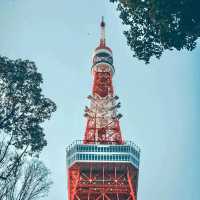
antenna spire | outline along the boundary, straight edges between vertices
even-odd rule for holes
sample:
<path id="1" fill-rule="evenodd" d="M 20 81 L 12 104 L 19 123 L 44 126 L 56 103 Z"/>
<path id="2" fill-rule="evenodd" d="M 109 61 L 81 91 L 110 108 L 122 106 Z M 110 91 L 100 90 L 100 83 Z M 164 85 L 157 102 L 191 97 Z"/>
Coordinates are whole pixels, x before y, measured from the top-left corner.
<path id="1" fill-rule="evenodd" d="M 100 24 L 101 30 L 100 41 L 100 45 L 101 47 L 105 47 L 105 25 L 104 18 L 102 15 L 102 19 Z"/>

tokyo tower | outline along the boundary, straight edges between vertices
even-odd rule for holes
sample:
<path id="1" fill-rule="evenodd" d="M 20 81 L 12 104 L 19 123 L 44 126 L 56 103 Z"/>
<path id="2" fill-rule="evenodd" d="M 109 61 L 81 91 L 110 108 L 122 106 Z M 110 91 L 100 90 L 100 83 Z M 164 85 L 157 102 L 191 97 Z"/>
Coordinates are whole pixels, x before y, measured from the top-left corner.
<path id="1" fill-rule="evenodd" d="M 105 23 L 103 17 L 100 24 L 101 32 L 99 46 L 95 49 L 93 57 L 93 64 L 91 69 L 93 80 L 92 93 L 87 97 L 90 101 L 90 106 L 85 108 L 85 116 L 87 120 L 86 128 L 83 140 L 77 140 L 67 147 L 68 184 L 68 200 L 136 200 L 137 196 L 138 180 L 139 168 L 140 150 L 133 142 L 124 140 L 121 133 L 119 119 L 123 116 L 116 111 L 121 106 L 118 101 L 119 97 L 115 95 L 112 80 L 115 70 L 113 64 L 112 50 L 106 46 L 105 35 Z"/>

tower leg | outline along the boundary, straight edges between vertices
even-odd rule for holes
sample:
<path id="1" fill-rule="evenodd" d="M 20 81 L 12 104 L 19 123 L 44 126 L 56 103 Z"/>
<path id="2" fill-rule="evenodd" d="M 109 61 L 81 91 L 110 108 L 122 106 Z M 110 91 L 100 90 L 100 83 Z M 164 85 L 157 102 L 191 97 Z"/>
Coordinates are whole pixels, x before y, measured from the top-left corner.
<path id="1" fill-rule="evenodd" d="M 74 168 L 69 170 L 68 178 L 69 180 L 68 179 L 69 186 L 68 190 L 69 192 L 69 196 L 70 200 L 75 200 L 75 195 L 77 198 L 76 193 L 77 187 L 79 183 L 80 179 L 80 172 L 79 168 Z"/>
<path id="2" fill-rule="evenodd" d="M 136 200 L 135 189 L 132 183 L 132 177 L 128 167 L 127 168 L 127 176 L 128 182 L 130 189 L 130 194 L 132 198 L 132 200 Z"/>

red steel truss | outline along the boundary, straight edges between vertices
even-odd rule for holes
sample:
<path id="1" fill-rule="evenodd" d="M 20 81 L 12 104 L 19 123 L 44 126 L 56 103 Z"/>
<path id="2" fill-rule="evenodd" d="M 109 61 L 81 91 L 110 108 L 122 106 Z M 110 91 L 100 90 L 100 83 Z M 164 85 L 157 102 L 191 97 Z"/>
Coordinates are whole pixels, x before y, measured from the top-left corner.
<path id="1" fill-rule="evenodd" d="M 103 199 L 112 200 L 136 200 L 137 187 L 138 171 L 131 166 L 127 165 L 119 164 L 115 164 L 99 163 L 101 164 L 93 163 L 88 164 L 74 165 L 69 171 L 68 178 L 69 176 L 69 196 L 70 200 L 105 200 Z"/>
<path id="2" fill-rule="evenodd" d="M 121 132 L 119 122 L 122 115 L 116 111 L 120 107 L 120 103 L 117 102 L 118 98 L 114 93 L 112 79 L 114 72 L 112 53 L 111 49 L 105 45 L 105 24 L 102 19 L 101 26 L 101 34 L 100 45 L 95 50 L 93 58 L 93 64 L 92 68 L 93 82 L 92 94 L 88 96 L 90 103 L 90 107 L 85 107 L 85 115 L 87 122 L 83 143 L 86 145 L 123 145 L 124 143 Z M 87 162 L 78 162 L 69 167 L 68 173 L 68 194 L 69 200 L 136 200 L 137 196 L 138 169 L 129 163 L 109 162 L 102 161 L 102 162 L 89 161 Z"/>

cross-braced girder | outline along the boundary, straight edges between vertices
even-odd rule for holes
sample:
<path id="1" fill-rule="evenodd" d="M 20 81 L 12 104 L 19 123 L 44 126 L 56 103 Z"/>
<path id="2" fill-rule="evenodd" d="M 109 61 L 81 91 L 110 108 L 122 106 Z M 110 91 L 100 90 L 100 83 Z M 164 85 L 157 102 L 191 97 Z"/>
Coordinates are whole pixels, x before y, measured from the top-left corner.
<path id="1" fill-rule="evenodd" d="M 77 191 L 73 193 L 70 200 L 78 200 L 79 198 L 82 200 L 101 200 L 105 199 L 114 200 L 123 200 L 125 199 L 136 200 L 137 183 L 138 171 L 134 167 L 130 165 L 116 164 L 101 164 L 103 163 L 96 164 L 91 163 L 86 166 L 81 166 L 81 164 L 71 168 L 71 171 L 79 169 L 80 178 L 79 176 L 78 180 L 76 175 L 72 180 L 77 179 L 76 185 L 75 186 Z"/>
<path id="2" fill-rule="evenodd" d="M 96 142 L 104 143 L 113 142 L 122 145 L 123 141 L 119 124 L 119 119 L 122 115 L 117 113 L 117 109 L 120 107 L 120 103 L 115 101 L 117 100 L 116 96 L 113 96 L 112 75 L 111 71 L 109 72 L 100 71 L 101 67 L 109 70 L 109 66 L 102 64 L 97 68 L 98 72 L 94 70 L 94 80 L 92 96 L 90 94 L 88 98 L 92 101 L 91 102 L 89 109 L 86 105 L 85 111 L 85 115 L 87 118 L 87 124 L 85 133 L 85 137 L 84 139 L 85 143 L 91 143 L 91 141 Z"/>

